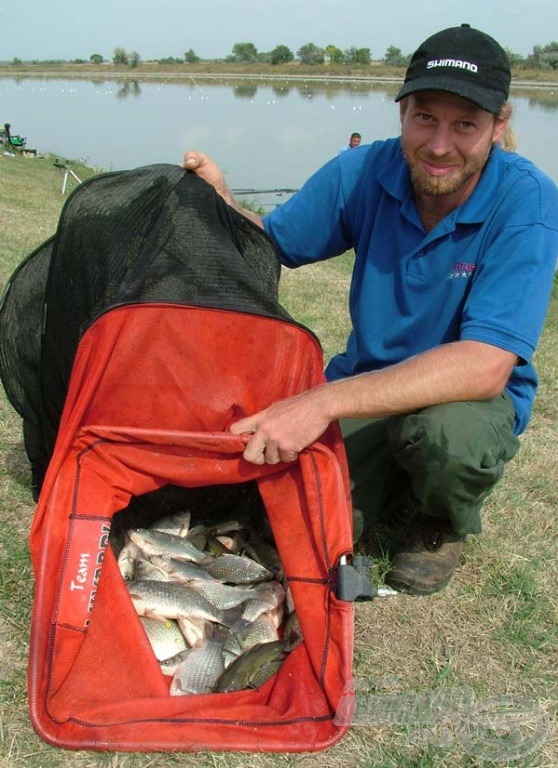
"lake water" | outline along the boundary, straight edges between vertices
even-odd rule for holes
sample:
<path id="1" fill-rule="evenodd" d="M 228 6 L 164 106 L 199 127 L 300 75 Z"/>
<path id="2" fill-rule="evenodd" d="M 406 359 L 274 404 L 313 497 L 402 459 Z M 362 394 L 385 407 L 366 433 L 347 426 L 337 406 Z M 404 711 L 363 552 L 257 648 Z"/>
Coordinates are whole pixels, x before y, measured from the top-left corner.
<path id="1" fill-rule="evenodd" d="M 186 149 L 200 149 L 208 153 L 225 169 L 230 186 L 241 190 L 297 189 L 311 173 L 339 151 L 353 131 L 360 131 L 365 143 L 399 134 L 398 107 L 393 101 L 398 84 L 376 84 L 359 81 L 336 82 L 303 80 L 272 82 L 262 79 L 236 81 L 228 79 L 204 80 L 130 81 L 0 77 L 0 123 L 11 122 L 13 133 L 27 137 L 27 146 L 65 158 L 80 159 L 99 169 L 120 170 L 155 163 L 178 163 Z M 513 90 L 514 127 L 519 139 L 518 151 L 528 157 L 558 182 L 558 153 L 555 146 L 558 133 L 558 88 L 552 89 Z M 281 201 L 281 194 L 249 194 L 248 198 L 270 206 Z"/>

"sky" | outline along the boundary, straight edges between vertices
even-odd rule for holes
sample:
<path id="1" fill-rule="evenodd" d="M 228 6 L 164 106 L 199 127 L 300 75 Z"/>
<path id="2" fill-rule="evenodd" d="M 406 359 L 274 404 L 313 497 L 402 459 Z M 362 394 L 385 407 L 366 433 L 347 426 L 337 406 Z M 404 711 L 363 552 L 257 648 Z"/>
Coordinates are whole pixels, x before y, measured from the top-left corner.
<path id="1" fill-rule="evenodd" d="M 412 52 L 420 42 L 434 32 L 466 22 L 493 36 L 505 47 L 524 56 L 530 53 L 535 45 L 546 45 L 558 37 L 558 0 L 413 0 L 327 0 L 26 0 L 22 5 L 9 0 L 0 0 L 0 61 L 44 59 L 88 59 L 95 52 L 110 60 L 116 47 L 138 52 L 143 60 L 169 56 L 180 57 L 191 48 L 202 58 L 226 58 L 236 42 L 252 42 L 260 53 L 269 51 L 280 44 L 288 46 L 295 53 L 304 44 L 311 42 L 321 47 L 332 44 L 343 50 L 354 46 L 370 48 L 373 59 L 381 59 L 389 46 L 397 46 L 405 54 Z"/>

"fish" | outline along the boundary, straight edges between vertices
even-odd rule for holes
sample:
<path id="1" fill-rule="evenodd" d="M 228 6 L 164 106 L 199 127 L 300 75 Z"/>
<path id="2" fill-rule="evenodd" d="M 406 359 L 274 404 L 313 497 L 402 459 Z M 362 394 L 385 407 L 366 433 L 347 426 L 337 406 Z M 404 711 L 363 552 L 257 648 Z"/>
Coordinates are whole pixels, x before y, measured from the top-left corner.
<path id="1" fill-rule="evenodd" d="M 153 530 L 183 537 L 187 535 L 190 529 L 191 517 L 191 513 L 188 511 L 183 511 L 162 518 L 152 525 L 150 526 L 150 530 Z"/>
<path id="2" fill-rule="evenodd" d="M 205 526 L 200 524 L 195 526 L 190 529 L 185 538 L 201 550 L 205 549 L 207 542 L 207 530 Z"/>
<path id="3" fill-rule="evenodd" d="M 197 591 L 218 608 L 223 610 L 235 607 L 249 600 L 255 600 L 258 596 L 258 590 L 254 587 L 247 587 L 227 585 L 217 581 L 197 581 L 191 583 L 191 588 Z"/>
<path id="4" fill-rule="evenodd" d="M 186 641 L 176 621 L 166 620 L 162 621 L 144 616 L 141 616 L 140 620 L 148 638 L 156 658 L 160 661 L 173 656 L 187 648 Z"/>
<path id="5" fill-rule="evenodd" d="M 253 622 L 263 613 L 275 612 L 273 616 L 275 622 L 279 619 L 279 624 L 282 618 L 282 607 L 285 599 L 285 591 L 279 582 L 272 581 L 272 582 L 262 584 L 250 600 L 245 603 L 242 612 L 242 617 L 248 625 Z"/>
<path id="6" fill-rule="evenodd" d="M 191 616 L 178 616 L 177 622 L 188 644 L 192 648 L 201 646 L 211 634 L 211 629 L 214 625 L 209 621 L 202 618 Z"/>
<path id="7" fill-rule="evenodd" d="M 188 583 L 198 581 L 210 581 L 218 584 L 221 583 L 212 576 L 197 564 L 191 562 L 181 561 L 171 558 L 165 558 L 161 556 L 151 556 L 150 561 L 152 565 L 158 571 L 165 574 L 166 578 L 160 580 L 170 580 L 182 583 Z"/>
<path id="8" fill-rule="evenodd" d="M 246 651 L 258 644 L 276 641 L 280 638 L 277 629 L 268 615 L 264 613 L 259 616 L 250 626 L 245 633 L 229 631 L 224 644 L 224 653 L 230 654 L 235 658 L 239 656 Z"/>
<path id="9" fill-rule="evenodd" d="M 135 570 L 135 579 L 138 580 L 165 581 L 170 581 L 171 579 L 169 573 L 161 568 L 151 560 L 147 560 L 142 557 L 136 561 Z"/>
<path id="10" fill-rule="evenodd" d="M 229 520 L 211 525 L 207 524 L 207 533 L 208 537 L 214 537 L 228 534 L 245 529 L 245 525 L 237 520 Z"/>
<path id="11" fill-rule="evenodd" d="M 285 654 L 285 642 L 281 640 L 257 644 L 240 656 L 227 667 L 218 679 L 214 687 L 215 692 L 227 692 L 239 690 L 250 687 L 258 687 L 263 684 L 262 677 L 264 670 L 269 670 L 269 665 L 277 661 L 283 661 Z M 278 669 L 274 669 L 270 676 L 275 673 Z"/>
<path id="12" fill-rule="evenodd" d="M 249 532 L 244 528 L 227 535 L 221 534 L 213 537 L 224 546 L 227 551 L 233 554 L 240 554 L 249 536 Z"/>
<path id="13" fill-rule="evenodd" d="M 201 563 L 202 567 L 209 573 L 216 578 L 231 584 L 244 584 L 257 583 L 273 579 L 273 573 L 263 566 L 257 563 L 249 558 L 242 555 L 225 554 L 207 563 Z"/>
<path id="14" fill-rule="evenodd" d="M 185 650 L 181 651 L 173 656 L 169 658 L 161 660 L 159 665 L 162 673 L 169 676 L 172 676 L 178 667 L 181 662 L 188 656 L 192 649 L 187 647 Z"/>
<path id="15" fill-rule="evenodd" d="M 128 592 L 138 615 L 162 620 L 167 619 L 177 619 L 181 617 L 189 617 L 211 621 L 228 626 L 239 626 L 240 613 L 239 609 L 221 610 L 217 608 L 199 593 L 185 585 L 171 582 L 135 580 L 127 583 Z"/>
<path id="16" fill-rule="evenodd" d="M 174 673 L 169 690 L 170 696 L 211 693 L 224 671 L 223 646 L 223 639 L 218 636 L 206 640 L 202 646 L 192 649 L 185 659 L 179 664 Z"/>
<path id="17" fill-rule="evenodd" d="M 127 536 L 125 542 L 117 558 L 117 565 L 124 580 L 129 581 L 133 580 L 135 571 L 136 562 L 140 554 L 140 551 L 137 545 Z"/>
<path id="18" fill-rule="evenodd" d="M 158 556 L 185 561 L 201 563 L 209 562 L 212 558 L 206 553 L 199 549 L 190 541 L 183 537 L 149 529 L 139 529 L 131 529 L 128 534 L 130 538 L 140 549 L 144 553 L 148 556 Z"/>
<path id="19" fill-rule="evenodd" d="M 261 565 L 270 570 L 278 581 L 282 580 L 284 576 L 284 571 L 281 559 L 277 550 L 274 546 L 263 539 L 263 538 L 252 535 L 249 540 L 245 543 L 243 550 L 243 554 L 247 555 Z"/>
<path id="20" fill-rule="evenodd" d="M 256 670 L 250 680 L 249 687 L 255 689 L 259 688 L 279 671 L 284 661 L 284 657 L 280 657 L 269 660 Z"/>
<path id="21" fill-rule="evenodd" d="M 219 539 L 222 537 L 209 537 L 207 540 L 207 549 L 211 554 L 215 558 L 219 557 L 230 552 L 226 545 Z"/>

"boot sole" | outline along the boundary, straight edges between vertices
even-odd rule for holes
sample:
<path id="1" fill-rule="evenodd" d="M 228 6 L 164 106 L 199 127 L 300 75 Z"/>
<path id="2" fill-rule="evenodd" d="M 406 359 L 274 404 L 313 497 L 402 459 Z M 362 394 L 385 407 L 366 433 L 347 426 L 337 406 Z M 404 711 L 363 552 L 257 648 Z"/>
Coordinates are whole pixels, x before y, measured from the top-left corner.
<path id="1" fill-rule="evenodd" d="M 413 596 L 428 596 L 437 593 L 446 587 L 451 580 L 453 573 L 445 580 L 430 588 L 413 585 L 387 577 L 385 577 L 385 583 L 397 591 L 403 593 Z"/>

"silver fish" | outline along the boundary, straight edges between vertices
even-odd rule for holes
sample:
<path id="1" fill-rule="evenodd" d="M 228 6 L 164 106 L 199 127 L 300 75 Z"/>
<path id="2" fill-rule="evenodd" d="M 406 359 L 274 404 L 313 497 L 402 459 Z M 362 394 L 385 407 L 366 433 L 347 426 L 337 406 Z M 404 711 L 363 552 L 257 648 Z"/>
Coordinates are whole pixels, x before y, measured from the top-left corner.
<path id="1" fill-rule="evenodd" d="M 212 629 L 214 625 L 209 621 L 202 618 L 191 616 L 178 616 L 177 622 L 187 642 L 191 648 L 198 647 L 204 644 L 207 638 L 212 635 Z"/>
<path id="2" fill-rule="evenodd" d="M 160 556 L 180 560 L 200 563 L 207 562 L 211 559 L 207 554 L 200 550 L 184 537 L 176 536 L 162 532 L 149 529 L 133 529 L 128 532 L 130 539 L 148 556 Z"/>
<path id="3" fill-rule="evenodd" d="M 133 580 L 135 571 L 135 563 L 139 556 L 140 551 L 136 544 L 126 536 L 126 540 L 118 556 L 117 561 L 118 567 L 122 576 L 125 581 L 129 581 Z"/>
<path id="4" fill-rule="evenodd" d="M 213 581 L 196 581 L 191 583 L 191 588 L 197 591 L 218 608 L 223 610 L 235 607 L 246 601 L 258 598 L 258 590 L 252 587 L 232 586 L 223 584 L 215 580 Z"/>
<path id="5" fill-rule="evenodd" d="M 136 561 L 135 568 L 135 576 L 136 580 L 165 581 L 171 581 L 171 577 L 166 571 L 150 560 L 147 560 L 142 557 Z"/>
<path id="6" fill-rule="evenodd" d="M 141 581 L 135 580 L 126 584 L 137 614 L 162 620 L 167 619 L 177 619 L 181 617 L 190 617 L 212 621 L 229 626 L 238 626 L 239 617 L 239 609 L 233 609 L 226 611 L 218 609 L 197 592 L 191 589 L 186 585 L 170 582 L 154 581 Z"/>
<path id="7" fill-rule="evenodd" d="M 250 625 L 245 633 L 229 631 L 224 644 L 224 652 L 237 657 L 257 644 L 272 642 L 279 639 L 279 635 L 277 629 L 266 613 L 262 614 Z"/>
<path id="8" fill-rule="evenodd" d="M 155 568 L 166 575 L 168 579 L 162 578 L 161 580 L 169 580 L 181 583 L 188 583 L 198 581 L 209 581 L 217 584 L 221 583 L 197 564 L 191 562 L 181 561 L 172 558 L 168 559 L 161 556 L 151 556 L 150 561 Z"/>
<path id="9" fill-rule="evenodd" d="M 242 612 L 242 617 L 248 623 L 252 623 L 263 613 L 275 612 L 274 616 L 277 627 L 281 623 L 282 617 L 282 608 L 284 604 L 285 596 L 285 592 L 282 585 L 275 581 L 262 584 L 250 600 L 245 603 Z"/>
<path id="10" fill-rule="evenodd" d="M 182 511 L 162 518 L 152 525 L 149 529 L 183 537 L 187 535 L 190 529 L 191 515 L 190 511 Z"/>
<path id="11" fill-rule="evenodd" d="M 160 668 L 163 674 L 170 676 L 174 675 L 175 672 L 181 662 L 185 660 L 185 659 L 191 651 L 191 648 L 187 648 L 184 650 L 167 659 L 160 660 Z"/>
<path id="12" fill-rule="evenodd" d="M 166 620 L 162 621 L 142 616 L 140 620 L 148 638 L 156 658 L 160 661 L 173 656 L 187 648 L 185 639 L 176 621 Z"/>
<path id="13" fill-rule="evenodd" d="M 202 563 L 205 570 L 216 578 L 231 584 L 247 584 L 270 580 L 273 578 L 273 573 L 264 567 L 249 558 L 241 555 L 226 554 L 216 558 L 208 563 Z"/>
<path id="14" fill-rule="evenodd" d="M 211 693 L 217 681 L 224 672 L 223 647 L 223 638 L 217 637 L 208 639 L 202 646 L 192 649 L 186 658 L 177 668 L 173 676 L 169 691 L 170 695 L 181 695 Z"/>

